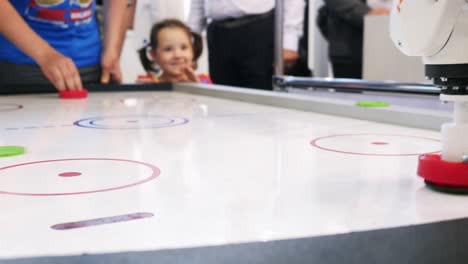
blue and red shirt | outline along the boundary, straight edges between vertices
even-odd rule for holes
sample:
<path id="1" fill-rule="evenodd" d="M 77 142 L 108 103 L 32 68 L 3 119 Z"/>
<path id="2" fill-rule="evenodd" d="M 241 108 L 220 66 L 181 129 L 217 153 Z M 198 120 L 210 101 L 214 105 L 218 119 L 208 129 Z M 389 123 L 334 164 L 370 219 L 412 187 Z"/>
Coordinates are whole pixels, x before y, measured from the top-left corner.
<path id="1" fill-rule="evenodd" d="M 100 64 L 101 42 L 95 14 L 96 7 L 95 0 L 9 0 L 20 15 L 35 32 L 49 43 L 54 48 L 64 55 L 72 59 L 78 67 L 97 65 Z M 31 58 L 26 55 L 4 37 L 0 34 L 0 61 L 4 61 L 16 64 L 36 64 Z"/>

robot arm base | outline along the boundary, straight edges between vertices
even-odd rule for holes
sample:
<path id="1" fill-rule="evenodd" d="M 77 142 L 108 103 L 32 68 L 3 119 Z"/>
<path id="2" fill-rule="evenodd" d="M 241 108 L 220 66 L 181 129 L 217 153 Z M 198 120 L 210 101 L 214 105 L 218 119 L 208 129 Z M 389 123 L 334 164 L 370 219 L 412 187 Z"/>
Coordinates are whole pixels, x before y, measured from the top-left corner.
<path id="1" fill-rule="evenodd" d="M 436 86 L 441 87 L 441 94 L 454 95 L 468 95 L 468 64 L 455 64 L 437 65 L 433 65 L 427 64 L 425 67 L 426 72 L 426 76 L 432 80 Z"/>

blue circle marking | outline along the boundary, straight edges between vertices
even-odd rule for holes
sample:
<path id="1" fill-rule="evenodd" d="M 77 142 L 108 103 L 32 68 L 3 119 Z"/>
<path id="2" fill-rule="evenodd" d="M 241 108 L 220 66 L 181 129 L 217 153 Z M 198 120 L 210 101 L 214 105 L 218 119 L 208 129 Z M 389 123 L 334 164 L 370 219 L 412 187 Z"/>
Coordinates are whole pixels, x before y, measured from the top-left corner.
<path id="1" fill-rule="evenodd" d="M 127 116 L 118 116 L 96 117 L 82 119 L 75 122 L 74 123 L 75 126 L 86 128 L 101 129 L 148 129 L 170 127 L 181 125 L 183 125 L 189 122 L 189 119 L 184 117 L 169 116 L 149 115 L 131 115 Z"/>

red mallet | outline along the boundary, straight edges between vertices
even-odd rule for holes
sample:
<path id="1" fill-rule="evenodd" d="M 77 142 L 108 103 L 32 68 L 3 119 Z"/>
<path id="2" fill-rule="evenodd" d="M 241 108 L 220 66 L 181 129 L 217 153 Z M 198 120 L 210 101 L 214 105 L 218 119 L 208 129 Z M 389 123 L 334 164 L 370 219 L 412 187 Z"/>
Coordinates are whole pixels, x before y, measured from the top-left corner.
<path id="1" fill-rule="evenodd" d="M 468 193 L 468 163 L 460 162 L 449 162 L 442 160 L 440 154 L 424 154 L 419 157 L 418 171 L 418 175 L 423 178 L 428 186 L 440 191 L 455 193 Z"/>
<path id="2" fill-rule="evenodd" d="M 83 88 L 82 90 L 76 91 L 72 90 L 74 91 L 67 90 L 61 91 L 59 93 L 59 97 L 62 99 L 80 99 L 87 98 L 88 92 L 87 90 Z"/>

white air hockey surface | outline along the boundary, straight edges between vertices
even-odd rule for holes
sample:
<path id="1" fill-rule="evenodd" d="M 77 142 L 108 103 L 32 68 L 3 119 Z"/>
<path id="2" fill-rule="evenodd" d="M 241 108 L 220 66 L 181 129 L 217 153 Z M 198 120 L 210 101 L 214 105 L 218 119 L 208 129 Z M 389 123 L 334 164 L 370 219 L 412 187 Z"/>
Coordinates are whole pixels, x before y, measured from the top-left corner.
<path id="1" fill-rule="evenodd" d="M 50 94 L 8 96 L 0 97 L 0 145 L 19 145 L 28 148 L 25 155 L 0 159 L 0 259 L 88 254 L 184 248 L 337 234 L 419 224 L 468 217 L 467 197 L 439 193 L 426 188 L 422 180 L 416 176 L 417 155 L 441 150 L 438 131 L 419 129 L 243 102 L 180 92 L 164 92 L 93 93 L 85 100 L 60 100 Z M 61 230 L 54 229 L 57 225 L 103 218 L 101 225 Z M 112 223 L 112 217 L 136 214 L 142 219 Z"/>

